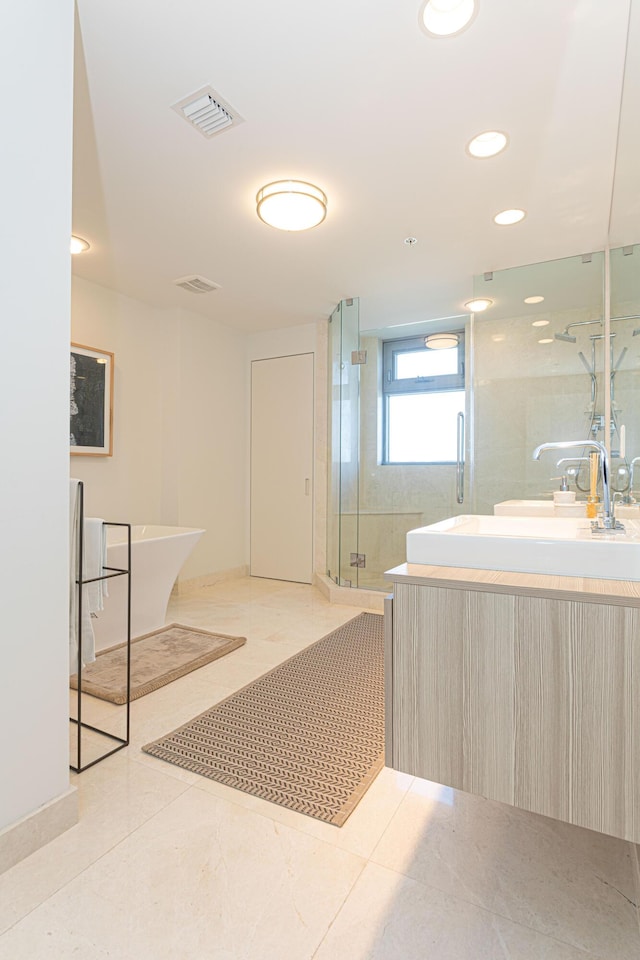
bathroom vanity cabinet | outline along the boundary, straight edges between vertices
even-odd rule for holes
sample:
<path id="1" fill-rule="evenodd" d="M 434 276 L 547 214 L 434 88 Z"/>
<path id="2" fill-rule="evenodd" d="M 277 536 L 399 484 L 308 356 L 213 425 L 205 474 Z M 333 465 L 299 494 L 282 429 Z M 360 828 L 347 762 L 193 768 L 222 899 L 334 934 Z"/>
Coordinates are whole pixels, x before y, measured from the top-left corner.
<path id="1" fill-rule="evenodd" d="M 394 582 L 393 596 L 385 601 L 387 726 L 386 763 L 393 768 L 475 794 L 635 842 L 640 842 L 640 583 L 512 573 L 410 564 L 404 564 L 385 575 Z"/>

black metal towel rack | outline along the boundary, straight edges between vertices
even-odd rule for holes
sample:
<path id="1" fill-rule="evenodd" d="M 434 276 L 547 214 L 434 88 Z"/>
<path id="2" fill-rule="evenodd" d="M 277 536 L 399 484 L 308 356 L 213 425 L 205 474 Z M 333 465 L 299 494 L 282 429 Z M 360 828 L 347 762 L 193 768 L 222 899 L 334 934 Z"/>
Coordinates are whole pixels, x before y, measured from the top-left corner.
<path id="1" fill-rule="evenodd" d="M 81 773 L 127 746 L 130 741 L 131 646 L 131 525 L 126 523 L 104 522 L 104 526 L 122 527 L 127 529 L 127 569 L 102 566 L 103 574 L 98 577 L 85 579 L 83 575 L 84 565 L 84 487 L 83 482 L 79 481 L 78 498 L 77 561 L 77 576 L 75 581 L 77 593 L 77 637 L 78 643 L 77 666 L 77 717 L 70 717 L 70 722 L 75 725 L 77 730 L 76 749 L 76 764 L 70 763 L 70 769 L 77 773 Z M 119 736 L 82 720 L 82 638 L 83 587 L 88 584 L 120 576 L 127 576 L 126 691 L 127 689 L 126 703 L 122 705 L 125 711 L 125 737 Z M 118 744 L 86 763 L 82 763 L 82 730 L 90 730 Z"/>

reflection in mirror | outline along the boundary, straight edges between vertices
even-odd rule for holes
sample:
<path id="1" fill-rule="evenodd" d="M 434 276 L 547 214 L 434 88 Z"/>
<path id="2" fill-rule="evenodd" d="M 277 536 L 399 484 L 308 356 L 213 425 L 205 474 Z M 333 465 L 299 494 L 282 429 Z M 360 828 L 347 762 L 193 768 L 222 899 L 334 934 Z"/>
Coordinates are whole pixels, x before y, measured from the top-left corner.
<path id="1" fill-rule="evenodd" d="M 474 466 L 475 512 L 492 514 L 494 504 L 506 500 L 549 499 L 559 487 L 563 474 L 581 499 L 588 491 L 588 473 L 581 469 L 589 452 L 578 451 L 573 459 L 557 466 L 555 459 L 532 460 L 531 453 L 536 446 L 547 441 L 576 439 L 603 440 L 604 430 L 603 350 L 604 338 L 603 301 L 604 256 L 603 252 L 510 269 L 476 277 L 473 296 L 491 297 L 493 304 L 484 314 L 474 317 Z"/>
<path id="2" fill-rule="evenodd" d="M 627 48 L 619 123 L 617 150 L 609 228 L 612 354 L 611 377 L 611 416 L 616 426 L 624 426 L 624 442 L 621 456 L 613 469 L 613 480 L 628 504 L 640 499 L 640 461 L 635 460 L 640 454 L 640 332 L 640 268 L 640 205 L 640 73 L 640 2 L 631 0 Z M 629 317 L 629 320 L 615 320 L 616 317 Z M 614 440 L 611 447 L 614 454 L 616 444 Z"/>
<path id="3" fill-rule="evenodd" d="M 613 463 L 613 479 L 615 488 L 622 493 L 625 503 L 631 503 L 640 500 L 638 489 L 640 483 L 640 448 L 640 243 L 615 249 L 610 252 L 611 316 L 611 414 L 614 430 L 612 436 L 612 456 L 618 455 L 618 461 Z"/>

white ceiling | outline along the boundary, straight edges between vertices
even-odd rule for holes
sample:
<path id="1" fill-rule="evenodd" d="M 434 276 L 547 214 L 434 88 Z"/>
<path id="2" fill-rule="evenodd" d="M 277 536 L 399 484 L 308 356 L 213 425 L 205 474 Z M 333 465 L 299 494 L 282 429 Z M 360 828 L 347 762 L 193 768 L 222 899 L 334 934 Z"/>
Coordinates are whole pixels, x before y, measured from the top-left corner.
<path id="1" fill-rule="evenodd" d="M 247 332 L 282 327 L 326 318 L 341 297 L 360 296 L 362 325 L 370 328 L 456 314 L 473 293 L 473 274 L 601 249 L 607 242 L 630 0 L 482 0 L 473 26 L 456 38 L 433 40 L 418 28 L 419 0 L 324 0 L 320 5 L 291 0 L 241 3 L 236 0 L 78 0 L 73 232 L 89 239 L 93 248 L 73 261 L 74 273 L 153 304 L 186 307 Z M 311 181 L 328 193 L 329 207 L 325 222 L 306 233 L 282 233 L 262 223 L 255 214 L 255 192 L 267 182 L 290 177 Z M 246 121 L 208 141 L 171 110 L 171 105 L 209 83 Z M 508 131 L 511 146 L 497 158 L 477 162 L 464 153 L 468 139 L 487 128 Z M 625 146 L 625 178 L 616 189 L 616 209 L 628 212 L 627 192 L 637 191 L 637 155 L 629 163 L 633 137 Z M 222 285 L 215 293 L 197 296 L 173 286 L 174 278 L 198 273 Z M 529 214 L 520 225 L 499 228 L 491 220 L 496 211 L 523 206 Z M 640 215 L 615 226 L 619 243 L 632 243 Z M 413 248 L 403 244 L 408 235 L 419 239 Z"/>

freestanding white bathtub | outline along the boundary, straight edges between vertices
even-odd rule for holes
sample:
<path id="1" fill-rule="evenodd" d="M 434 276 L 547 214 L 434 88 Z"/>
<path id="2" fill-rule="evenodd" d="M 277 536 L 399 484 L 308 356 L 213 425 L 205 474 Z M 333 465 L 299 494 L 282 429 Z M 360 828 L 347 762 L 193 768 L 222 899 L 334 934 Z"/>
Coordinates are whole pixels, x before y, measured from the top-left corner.
<path id="1" fill-rule="evenodd" d="M 166 623 L 166 611 L 171 591 L 182 566 L 205 531 L 197 528 L 150 525 L 136 525 L 131 528 L 132 549 L 131 566 L 131 634 L 133 638 L 160 628 Z M 96 652 L 126 641 L 127 577 L 121 576 L 108 579 L 109 596 L 104 600 L 104 609 L 92 619 Z M 127 565 L 126 527 L 107 527 L 107 566 L 125 569 Z"/>

